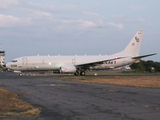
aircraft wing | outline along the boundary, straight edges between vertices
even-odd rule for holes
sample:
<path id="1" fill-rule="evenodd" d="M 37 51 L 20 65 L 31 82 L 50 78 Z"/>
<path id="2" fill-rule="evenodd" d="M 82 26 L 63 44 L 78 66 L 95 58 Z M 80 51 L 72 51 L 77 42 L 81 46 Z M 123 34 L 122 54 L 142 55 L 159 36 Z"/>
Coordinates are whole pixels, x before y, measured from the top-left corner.
<path id="1" fill-rule="evenodd" d="M 118 57 L 114 58 L 108 59 L 97 61 L 87 63 L 77 64 L 76 67 L 85 68 L 96 66 L 102 64 L 103 64 L 108 61 L 116 60 L 121 59 L 126 57 Z"/>
<path id="2" fill-rule="evenodd" d="M 150 56 L 156 55 L 158 53 L 152 53 L 154 54 L 149 54 L 140 56 L 132 57 L 132 59 L 138 59 Z"/>

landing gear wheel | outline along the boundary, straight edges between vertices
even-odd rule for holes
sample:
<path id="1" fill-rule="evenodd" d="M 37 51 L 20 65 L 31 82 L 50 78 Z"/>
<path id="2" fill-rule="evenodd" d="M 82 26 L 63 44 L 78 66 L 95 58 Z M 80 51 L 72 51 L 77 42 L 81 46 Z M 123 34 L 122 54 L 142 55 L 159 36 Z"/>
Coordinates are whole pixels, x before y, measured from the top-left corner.
<path id="1" fill-rule="evenodd" d="M 83 76 L 85 76 L 85 71 L 81 71 L 80 75 Z"/>
<path id="2" fill-rule="evenodd" d="M 73 74 L 76 76 L 80 75 L 79 74 L 79 72 L 77 71 Z"/>
<path id="3" fill-rule="evenodd" d="M 76 76 L 80 76 L 78 75 L 85 76 L 85 71 L 77 70 L 74 74 Z"/>

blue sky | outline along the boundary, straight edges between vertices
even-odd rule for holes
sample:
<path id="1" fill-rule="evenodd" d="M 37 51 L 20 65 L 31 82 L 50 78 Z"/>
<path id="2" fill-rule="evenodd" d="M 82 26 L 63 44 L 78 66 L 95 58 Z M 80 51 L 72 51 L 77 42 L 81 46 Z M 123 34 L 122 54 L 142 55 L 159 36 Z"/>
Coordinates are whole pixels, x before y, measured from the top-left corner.
<path id="1" fill-rule="evenodd" d="M 130 41 L 139 28 L 144 30 L 143 44 L 142 42 L 141 54 L 156 53 L 159 53 L 160 40 L 160 17 L 159 13 L 160 9 L 160 0 L 146 0 L 142 0 L 138 1 L 132 0 L 85 0 L 78 1 L 74 0 L 58 0 L 60 1 L 51 0 L 0 0 L 0 42 L 2 49 L 6 51 L 6 60 L 7 62 L 14 58 L 24 56 L 41 54 L 39 55 L 72 55 L 76 54 L 79 55 L 88 54 L 86 55 L 110 54 L 118 52 L 124 49 Z M 146 58 L 145 60 L 149 60 L 160 61 L 160 56 L 158 55 L 151 57 Z"/>

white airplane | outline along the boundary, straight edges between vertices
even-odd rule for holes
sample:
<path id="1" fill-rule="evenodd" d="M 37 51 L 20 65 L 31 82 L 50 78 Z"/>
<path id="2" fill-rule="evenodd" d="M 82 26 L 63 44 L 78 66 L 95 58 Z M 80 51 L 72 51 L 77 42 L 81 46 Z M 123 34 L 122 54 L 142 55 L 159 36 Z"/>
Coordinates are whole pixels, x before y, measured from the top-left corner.
<path id="1" fill-rule="evenodd" d="M 6 67 L 11 70 L 12 70 L 17 73 L 21 73 L 19 74 L 22 75 L 22 72 L 29 71 L 52 71 L 58 73 L 73 73 L 77 76 L 80 75 L 84 76 L 85 75 L 85 71 L 92 69 L 111 69 L 123 66 L 132 64 L 140 61 L 140 58 L 156 55 L 156 53 L 139 56 L 140 49 L 142 40 L 143 32 L 143 30 L 138 30 L 138 31 L 124 50 L 118 53 L 111 55 L 106 55 L 90 56 L 86 55 L 82 56 L 76 56 L 78 55 L 72 56 L 38 56 L 26 56 L 18 58 L 17 58 L 6 64 Z"/>

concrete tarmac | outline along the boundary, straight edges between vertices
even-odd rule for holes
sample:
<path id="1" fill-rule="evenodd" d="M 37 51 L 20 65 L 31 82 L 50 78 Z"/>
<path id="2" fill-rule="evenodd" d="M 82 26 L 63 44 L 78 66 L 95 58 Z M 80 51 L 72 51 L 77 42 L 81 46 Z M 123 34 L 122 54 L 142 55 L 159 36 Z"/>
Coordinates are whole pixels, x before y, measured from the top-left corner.
<path id="1" fill-rule="evenodd" d="M 87 84 L 83 83 L 63 81 L 57 80 L 59 76 L 42 77 L 38 77 L 26 76 L 20 77 L 13 73 L 5 72 L 0 74 L 0 86 L 8 90 L 16 92 L 26 92 L 30 94 L 21 96 L 21 98 L 36 107 L 41 107 L 42 111 L 40 115 L 36 117 L 24 118 L 6 118 L 0 120 L 152 120 L 160 120 L 160 89 L 138 88 L 107 85 Z"/>

